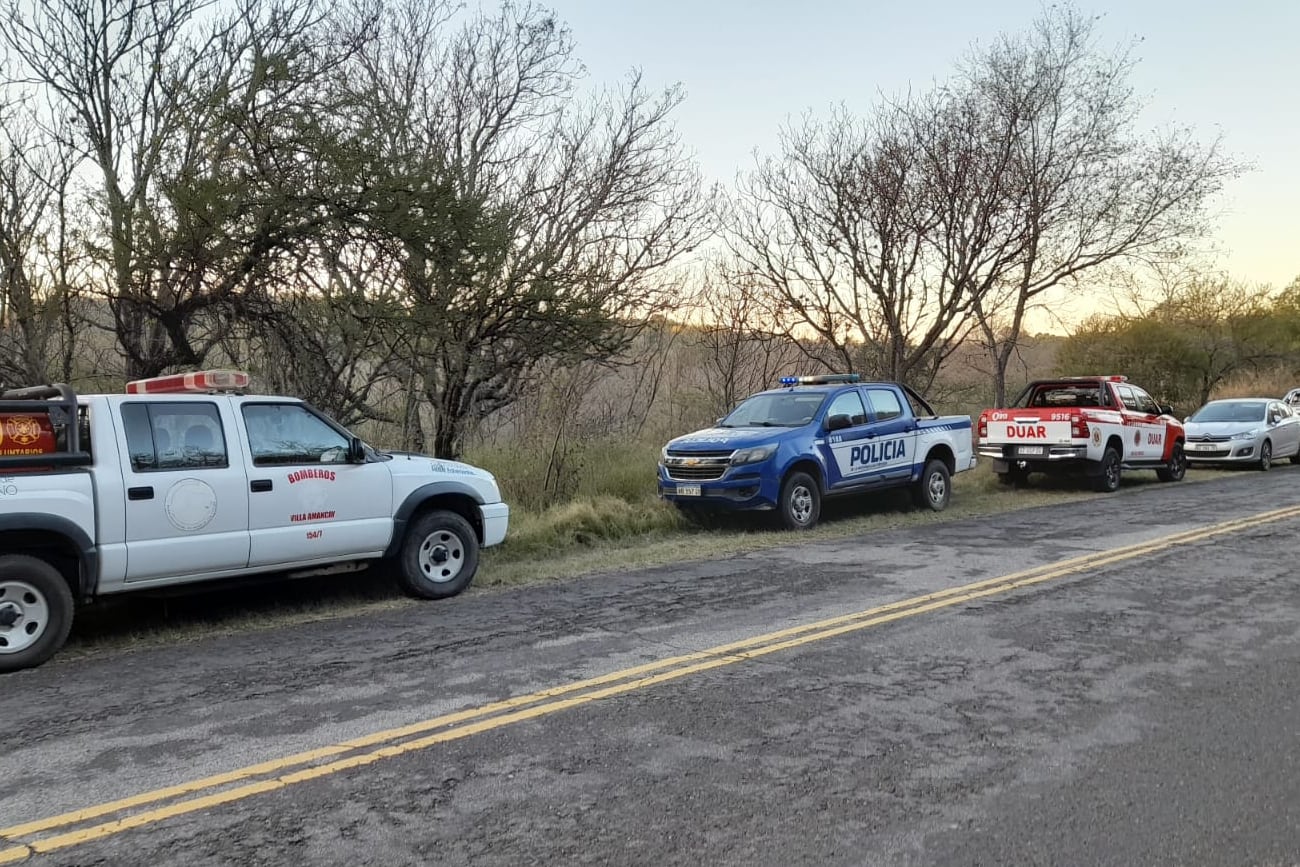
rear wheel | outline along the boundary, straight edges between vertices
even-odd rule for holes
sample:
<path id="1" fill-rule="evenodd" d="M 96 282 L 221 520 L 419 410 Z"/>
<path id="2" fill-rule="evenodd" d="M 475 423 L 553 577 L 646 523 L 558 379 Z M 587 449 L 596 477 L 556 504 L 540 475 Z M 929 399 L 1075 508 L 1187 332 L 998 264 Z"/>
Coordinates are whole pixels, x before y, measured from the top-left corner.
<path id="1" fill-rule="evenodd" d="M 26 555 L 0 555 L 0 672 L 35 667 L 47 661 L 66 641 L 74 617 L 74 602 L 70 588 L 58 570 L 44 560 Z"/>
<path id="2" fill-rule="evenodd" d="M 1272 464 L 1272 446 L 1270 441 L 1265 440 L 1260 449 L 1260 454 L 1257 466 L 1262 471 L 1268 471 Z"/>
<path id="3" fill-rule="evenodd" d="M 1092 486 L 1095 491 L 1106 493 L 1113 493 L 1119 489 L 1121 478 L 1121 463 L 1119 453 L 1113 448 L 1107 447 L 1097 467 L 1097 473 L 1092 480 Z"/>
<path id="4" fill-rule="evenodd" d="M 1166 467 L 1157 471 L 1158 478 L 1164 482 L 1180 481 L 1184 478 L 1187 467 L 1187 460 L 1182 443 L 1175 443 L 1170 460 Z"/>
<path id="5" fill-rule="evenodd" d="M 932 459 L 926 463 L 923 473 L 912 489 L 913 499 L 917 506 L 926 507 L 934 511 L 941 511 L 947 507 L 951 496 L 951 483 L 950 474 L 946 465 L 942 460 Z"/>
<path id="6" fill-rule="evenodd" d="M 815 480 L 805 472 L 794 472 L 783 482 L 778 508 L 783 526 L 791 530 L 807 530 L 816 524 L 820 514 L 820 491 Z"/>
<path id="7" fill-rule="evenodd" d="M 466 519 L 457 513 L 436 509 L 421 515 L 411 522 L 398 557 L 397 574 L 399 585 L 410 595 L 428 599 L 445 598 L 456 595 L 468 587 L 476 572 L 479 556 L 479 547 L 476 533 Z"/>

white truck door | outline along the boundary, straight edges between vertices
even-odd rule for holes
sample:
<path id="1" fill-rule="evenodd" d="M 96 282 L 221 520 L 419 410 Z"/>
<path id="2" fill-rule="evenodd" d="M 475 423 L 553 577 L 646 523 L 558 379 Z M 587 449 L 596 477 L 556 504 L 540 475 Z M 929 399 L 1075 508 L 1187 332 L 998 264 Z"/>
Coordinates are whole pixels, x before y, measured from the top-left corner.
<path id="1" fill-rule="evenodd" d="M 240 420 L 246 439 L 250 497 L 251 565 L 255 567 L 315 563 L 375 557 L 384 551 L 392 535 L 393 482 L 386 462 L 347 463 L 350 435 L 301 402 L 249 401 L 241 403 Z"/>
<path id="2" fill-rule="evenodd" d="M 209 401 L 150 399 L 119 403 L 120 422 L 119 444 L 125 456 L 123 464 L 127 582 L 245 569 L 249 558 L 248 483 L 243 467 L 230 459 L 227 431 L 232 431 L 229 402 L 223 398 Z"/>

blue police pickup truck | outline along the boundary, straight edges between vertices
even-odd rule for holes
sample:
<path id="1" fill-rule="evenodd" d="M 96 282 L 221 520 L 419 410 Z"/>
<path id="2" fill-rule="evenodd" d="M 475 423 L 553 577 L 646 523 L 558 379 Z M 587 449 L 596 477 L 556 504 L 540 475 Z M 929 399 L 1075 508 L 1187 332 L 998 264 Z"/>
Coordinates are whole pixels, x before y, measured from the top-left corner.
<path id="1" fill-rule="evenodd" d="M 975 467 L 969 416 L 938 416 L 920 396 L 902 384 L 860 381 L 855 374 L 782 377 L 781 388 L 757 393 L 743 401 L 714 427 L 674 439 L 664 447 L 658 469 L 658 494 L 688 513 L 729 510 L 776 510 L 786 529 L 808 529 L 819 521 L 822 498 L 899 487 L 910 487 L 916 505 L 939 511 L 948 506 L 952 475 Z"/>

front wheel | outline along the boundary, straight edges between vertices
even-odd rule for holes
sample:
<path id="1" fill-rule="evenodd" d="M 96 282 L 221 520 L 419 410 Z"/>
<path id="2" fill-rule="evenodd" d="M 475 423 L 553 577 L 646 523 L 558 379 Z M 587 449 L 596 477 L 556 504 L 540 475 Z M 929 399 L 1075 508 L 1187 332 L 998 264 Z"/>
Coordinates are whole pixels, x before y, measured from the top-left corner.
<path id="1" fill-rule="evenodd" d="M 920 478 L 915 484 L 912 491 L 914 501 L 917 506 L 929 508 L 934 511 L 943 511 L 947 506 L 951 497 L 951 477 L 946 465 L 942 460 L 934 459 L 927 462 Z"/>
<path id="2" fill-rule="evenodd" d="M 790 475 L 783 483 L 778 508 L 783 526 L 790 530 L 807 530 L 817 523 L 820 513 L 820 491 L 816 481 L 806 473 L 797 472 Z"/>
<path id="3" fill-rule="evenodd" d="M 0 555 L 0 673 L 38 666 L 48 660 L 66 641 L 74 617 L 74 602 L 70 588 L 60 573 L 45 560 L 25 555 Z"/>
<path id="4" fill-rule="evenodd" d="M 1175 442 L 1170 460 L 1165 467 L 1157 471 L 1158 478 L 1163 482 L 1175 482 L 1183 479 L 1187 469 L 1187 461 L 1183 445 Z"/>
<path id="5" fill-rule="evenodd" d="M 1272 462 L 1272 446 L 1270 441 L 1265 440 L 1260 449 L 1260 455 L 1258 463 L 1258 469 L 1262 471 L 1267 471 L 1271 468 Z"/>
<path id="6" fill-rule="evenodd" d="M 1121 477 L 1121 462 L 1119 454 L 1114 448 L 1106 448 L 1097 468 L 1097 473 L 1092 480 L 1093 489 L 1098 492 L 1107 493 L 1113 493 L 1119 489 Z"/>
<path id="7" fill-rule="evenodd" d="M 406 593 L 420 598 L 437 599 L 457 595 L 469 586 L 476 572 L 479 556 L 479 545 L 475 531 L 464 517 L 451 511 L 437 510 L 425 513 L 414 519 L 409 526 L 398 557 L 397 568 L 398 583 Z"/>

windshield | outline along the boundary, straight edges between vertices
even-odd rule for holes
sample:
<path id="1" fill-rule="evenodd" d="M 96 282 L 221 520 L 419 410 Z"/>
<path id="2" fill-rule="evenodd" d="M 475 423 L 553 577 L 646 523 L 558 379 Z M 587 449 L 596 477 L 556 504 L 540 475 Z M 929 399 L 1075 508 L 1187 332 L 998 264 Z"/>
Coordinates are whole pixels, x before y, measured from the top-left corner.
<path id="1" fill-rule="evenodd" d="M 810 423 L 825 400 L 825 395 L 820 393 L 807 393 L 789 392 L 757 395 L 746 400 L 721 421 L 720 426 L 729 428 L 757 426 L 762 427 L 799 427 Z"/>
<path id="2" fill-rule="evenodd" d="M 1189 417 L 1187 421 L 1204 423 L 1217 422 L 1261 422 L 1265 419 L 1266 406 L 1265 402 L 1252 402 L 1235 401 L 1208 404 Z"/>

